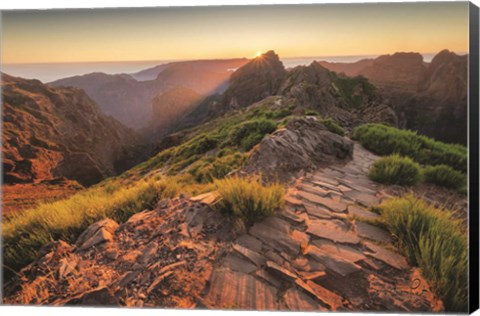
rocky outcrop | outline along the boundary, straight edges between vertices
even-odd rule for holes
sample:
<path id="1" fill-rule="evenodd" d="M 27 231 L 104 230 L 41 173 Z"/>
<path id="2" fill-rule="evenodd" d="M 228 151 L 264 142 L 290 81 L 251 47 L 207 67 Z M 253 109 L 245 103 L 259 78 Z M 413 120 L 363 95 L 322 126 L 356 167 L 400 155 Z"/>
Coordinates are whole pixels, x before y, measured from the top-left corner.
<path id="1" fill-rule="evenodd" d="M 230 79 L 229 86 L 223 96 L 223 105 L 228 109 L 244 107 L 261 100 L 276 93 L 286 75 L 286 71 L 277 54 L 273 51 L 269 51 L 254 59 L 233 73 Z"/>
<path id="2" fill-rule="evenodd" d="M 132 150 L 138 139 L 133 132 L 114 119 L 101 113 L 96 104 L 81 90 L 74 88 L 57 88 L 49 87 L 36 80 L 27 80 L 3 74 L 2 79 L 3 113 L 3 144 L 2 148 L 4 180 L 6 184 L 17 183 L 31 183 L 64 177 L 71 180 L 75 180 L 84 185 L 90 185 L 99 181 L 105 177 L 113 175 L 120 171 L 115 167 L 119 165 L 130 166 L 137 161 L 128 161 L 126 153 Z"/>
<path id="3" fill-rule="evenodd" d="M 289 122 L 285 129 L 281 129 L 263 139 L 251 155 L 244 170 L 246 173 L 260 173 L 268 178 L 286 180 L 293 176 L 305 171 L 312 171 L 319 167 L 348 160 L 352 157 L 353 147 L 353 143 L 348 139 L 331 132 L 322 124 L 313 118 L 295 119 Z"/>

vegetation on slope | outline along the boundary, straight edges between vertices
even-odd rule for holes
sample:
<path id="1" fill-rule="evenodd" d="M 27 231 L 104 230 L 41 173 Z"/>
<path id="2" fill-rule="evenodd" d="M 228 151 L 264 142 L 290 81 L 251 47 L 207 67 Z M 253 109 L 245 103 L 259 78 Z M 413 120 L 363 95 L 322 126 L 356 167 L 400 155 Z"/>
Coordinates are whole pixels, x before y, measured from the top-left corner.
<path id="1" fill-rule="evenodd" d="M 402 157 L 396 154 L 394 154 L 380 159 L 374 162 L 370 168 L 369 173 L 369 177 L 373 180 L 385 184 L 413 185 L 419 182 L 422 178 L 422 171 L 420 165 L 407 157 Z"/>
<path id="2" fill-rule="evenodd" d="M 397 244 L 406 254 L 411 263 L 419 266 L 435 292 L 443 301 L 447 311 L 456 312 L 467 312 L 468 294 L 468 248 L 466 235 L 462 231 L 458 222 L 453 219 L 451 213 L 445 210 L 438 210 L 411 195 L 403 198 L 391 199 L 379 207 L 386 226 L 396 238 Z"/>
<path id="3" fill-rule="evenodd" d="M 406 156 L 423 165 L 438 165 L 443 164 L 463 173 L 467 172 L 467 149 L 463 146 L 459 145 L 447 144 L 434 140 L 425 136 L 419 135 L 415 132 L 407 130 L 402 130 L 384 125 L 378 124 L 364 124 L 354 129 L 352 138 L 360 142 L 364 147 L 373 152 L 380 155 L 388 155 L 396 153 Z"/>
<path id="4" fill-rule="evenodd" d="M 424 175 L 425 181 L 444 187 L 461 191 L 466 187 L 467 183 L 467 179 L 466 175 L 460 172 L 455 170 L 448 166 L 444 165 L 438 165 L 436 166 L 426 166 L 424 170 Z"/>

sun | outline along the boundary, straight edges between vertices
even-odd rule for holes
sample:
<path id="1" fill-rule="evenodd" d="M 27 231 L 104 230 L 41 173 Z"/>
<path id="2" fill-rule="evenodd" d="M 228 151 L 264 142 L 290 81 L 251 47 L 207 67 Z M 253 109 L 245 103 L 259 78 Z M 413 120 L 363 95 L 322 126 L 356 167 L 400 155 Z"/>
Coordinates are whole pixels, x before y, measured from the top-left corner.
<path id="1" fill-rule="evenodd" d="M 257 51 L 255 55 L 255 57 L 259 57 L 263 54 L 262 53 L 261 51 Z"/>

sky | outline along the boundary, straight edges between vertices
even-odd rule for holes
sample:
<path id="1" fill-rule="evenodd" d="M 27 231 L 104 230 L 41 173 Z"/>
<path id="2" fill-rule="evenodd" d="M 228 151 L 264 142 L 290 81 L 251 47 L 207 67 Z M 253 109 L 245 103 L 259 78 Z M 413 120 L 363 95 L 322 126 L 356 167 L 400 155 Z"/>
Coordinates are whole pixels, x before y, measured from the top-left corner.
<path id="1" fill-rule="evenodd" d="M 324 4 L 283 6 L 251 6 L 158 8 L 19 11 L 2 11 L 2 62 L 6 64 L 25 63 L 162 60 L 227 58 L 236 57 L 253 57 L 259 53 L 273 49 L 282 57 L 378 55 L 404 51 L 413 51 L 423 53 L 435 53 L 445 48 L 460 53 L 468 52 L 468 2 L 437 3 Z"/>

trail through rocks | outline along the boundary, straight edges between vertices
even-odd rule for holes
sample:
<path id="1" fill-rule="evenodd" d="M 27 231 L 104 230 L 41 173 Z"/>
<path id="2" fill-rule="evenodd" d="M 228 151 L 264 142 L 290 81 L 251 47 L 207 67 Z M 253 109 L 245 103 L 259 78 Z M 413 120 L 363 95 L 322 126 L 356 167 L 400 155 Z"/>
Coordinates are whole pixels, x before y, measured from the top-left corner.
<path id="1" fill-rule="evenodd" d="M 167 201 L 161 201 L 156 209 L 139 213 L 120 225 L 108 219 L 91 225 L 78 239 L 74 246 L 60 241 L 49 245 L 40 250 L 39 259 L 23 269 L 15 284 L 16 292 L 7 294 L 6 304 L 103 305 L 263 310 L 291 310 L 314 311 L 340 310 L 401 311 L 442 311 L 442 302 L 436 299 L 418 269 L 410 266 L 405 258 L 395 250 L 390 233 L 372 223 L 380 216 L 367 209 L 390 197 L 367 177 L 368 168 L 377 157 L 355 144 L 353 159 L 345 165 L 325 168 L 298 179 L 287 191 L 284 208 L 275 215 L 255 224 L 240 236 L 234 231 L 236 227 L 208 206 L 218 197 L 212 193 L 192 198 L 182 197 Z"/>

